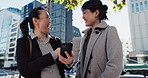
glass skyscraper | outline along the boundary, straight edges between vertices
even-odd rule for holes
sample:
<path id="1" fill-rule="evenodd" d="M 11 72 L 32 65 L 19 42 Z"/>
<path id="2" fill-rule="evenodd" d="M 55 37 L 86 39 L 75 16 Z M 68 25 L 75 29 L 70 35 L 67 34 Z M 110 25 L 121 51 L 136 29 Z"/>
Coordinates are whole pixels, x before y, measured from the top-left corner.
<path id="1" fill-rule="evenodd" d="M 134 51 L 148 51 L 148 45 L 147 47 L 148 41 L 148 0 L 127 0 L 128 6 L 129 17 L 130 25 L 131 34 L 132 46 Z"/>
<path id="2" fill-rule="evenodd" d="M 3 67 L 5 61 L 14 61 L 15 59 L 16 43 L 16 39 L 17 41 L 19 31 L 18 28 L 19 30 L 20 17 L 20 13 L 21 11 L 19 9 L 15 8 L 6 8 L 8 9 L 4 9 L 0 11 L 0 67 Z"/>

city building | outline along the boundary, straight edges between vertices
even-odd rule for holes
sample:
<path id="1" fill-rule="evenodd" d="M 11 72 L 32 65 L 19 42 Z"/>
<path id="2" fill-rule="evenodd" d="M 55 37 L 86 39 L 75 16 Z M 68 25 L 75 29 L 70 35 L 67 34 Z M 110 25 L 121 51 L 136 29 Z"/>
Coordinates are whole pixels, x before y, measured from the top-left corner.
<path id="1" fill-rule="evenodd" d="M 79 28 L 78 28 L 74 26 L 72 26 L 72 38 L 79 37 L 81 37 L 81 34 Z"/>
<path id="2" fill-rule="evenodd" d="M 129 61 L 127 61 L 129 55 L 132 50 L 133 52 L 132 48 L 132 44 L 130 38 L 129 40 L 121 39 L 122 46 L 123 56 L 123 64 L 125 64 Z"/>
<path id="3" fill-rule="evenodd" d="M 144 52 L 148 51 L 148 45 L 147 47 L 148 41 L 148 0 L 127 0 L 128 5 L 129 19 L 131 33 L 131 37 L 132 43 L 133 51 L 138 51 L 142 52 L 140 51 L 146 51 Z"/>
<path id="4" fill-rule="evenodd" d="M 72 37 L 73 39 L 72 34 L 72 10 L 69 10 L 65 8 L 66 3 L 65 2 L 62 4 L 58 4 L 60 3 L 54 4 L 54 3 L 52 0 L 50 3 L 50 16 L 52 21 L 50 34 L 53 36 L 60 38 L 63 43 L 68 43 L 72 42 Z"/>
<path id="5" fill-rule="evenodd" d="M 20 10 L 16 8 L 13 8 L 9 7 L 11 8 L 2 9 L 0 12 L 0 68 L 3 67 L 5 61 L 15 61 L 15 57 L 16 45 L 16 41 L 18 37 L 19 27 L 21 15 L 20 16 L 21 11 Z"/>
<path id="6" fill-rule="evenodd" d="M 148 63 L 147 58 L 148 60 L 148 45 L 147 47 L 148 41 L 148 21 L 147 23 L 148 19 L 148 0 L 128 0 L 128 5 L 129 19 L 131 34 L 131 38 L 133 51 L 129 52 L 128 58 L 131 58 L 129 59 L 128 60 L 129 63 L 143 64 Z"/>
<path id="7" fill-rule="evenodd" d="M 22 20 L 26 17 L 28 17 L 30 12 L 35 8 L 37 7 L 41 7 L 45 8 L 45 4 L 43 4 L 36 0 L 35 0 L 31 2 L 21 8 L 21 16 Z"/>
<path id="8" fill-rule="evenodd" d="M 132 45 L 131 40 L 129 40 L 121 39 L 122 47 L 122 49 L 124 57 L 125 57 L 130 53 L 128 52 L 134 51 L 132 49 Z"/>

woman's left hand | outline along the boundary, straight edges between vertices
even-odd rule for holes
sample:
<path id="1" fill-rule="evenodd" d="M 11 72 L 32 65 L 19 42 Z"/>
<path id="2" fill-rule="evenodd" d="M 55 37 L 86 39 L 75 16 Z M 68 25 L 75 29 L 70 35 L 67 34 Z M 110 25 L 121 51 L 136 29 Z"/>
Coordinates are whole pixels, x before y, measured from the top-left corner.
<path id="1" fill-rule="evenodd" d="M 60 61 L 65 64 L 68 65 L 72 64 L 72 63 L 74 59 L 74 54 L 72 50 L 71 55 L 71 57 L 67 52 L 66 50 L 65 53 L 67 57 L 67 58 L 62 57 L 60 54 L 61 53 L 58 53 L 59 57 L 59 61 Z"/>

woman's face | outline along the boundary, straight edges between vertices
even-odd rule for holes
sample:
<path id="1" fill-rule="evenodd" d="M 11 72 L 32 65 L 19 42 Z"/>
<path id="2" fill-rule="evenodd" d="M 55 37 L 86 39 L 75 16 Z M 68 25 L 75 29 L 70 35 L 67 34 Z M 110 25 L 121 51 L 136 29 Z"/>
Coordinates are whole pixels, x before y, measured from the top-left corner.
<path id="1" fill-rule="evenodd" d="M 38 20 L 37 18 L 38 22 L 38 27 L 37 25 L 38 28 L 36 29 L 40 30 L 38 31 L 44 34 L 48 34 L 50 30 L 50 26 L 51 22 L 48 12 L 44 10 L 40 10 L 41 15 L 40 13 L 39 18 Z"/>
<path id="2" fill-rule="evenodd" d="M 82 11 L 83 15 L 82 18 L 84 19 L 86 26 L 92 26 L 92 27 L 98 24 L 98 14 L 100 14 L 96 12 L 98 11 L 92 12 L 88 9 L 86 9 Z"/>

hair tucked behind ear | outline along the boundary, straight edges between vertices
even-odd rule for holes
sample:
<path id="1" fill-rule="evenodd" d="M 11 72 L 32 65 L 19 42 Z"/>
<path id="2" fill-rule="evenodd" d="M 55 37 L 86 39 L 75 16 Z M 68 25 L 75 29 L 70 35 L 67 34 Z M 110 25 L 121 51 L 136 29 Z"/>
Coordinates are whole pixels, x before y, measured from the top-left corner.
<path id="1" fill-rule="evenodd" d="M 31 19 L 35 18 L 39 19 L 39 15 L 41 14 L 39 10 L 44 10 L 44 8 L 40 7 L 36 7 L 38 8 L 34 8 L 29 14 L 29 17 L 26 17 L 22 23 L 20 24 L 20 28 L 22 32 L 23 36 L 29 36 L 29 33 L 28 22 L 30 27 L 32 29 L 34 29 L 34 27 L 33 20 Z"/>
<path id="2" fill-rule="evenodd" d="M 29 35 L 28 32 L 29 34 L 28 22 L 28 18 L 27 16 L 21 24 L 20 23 L 20 28 L 22 32 L 23 36 L 28 36 Z"/>

